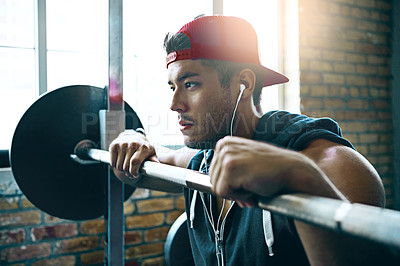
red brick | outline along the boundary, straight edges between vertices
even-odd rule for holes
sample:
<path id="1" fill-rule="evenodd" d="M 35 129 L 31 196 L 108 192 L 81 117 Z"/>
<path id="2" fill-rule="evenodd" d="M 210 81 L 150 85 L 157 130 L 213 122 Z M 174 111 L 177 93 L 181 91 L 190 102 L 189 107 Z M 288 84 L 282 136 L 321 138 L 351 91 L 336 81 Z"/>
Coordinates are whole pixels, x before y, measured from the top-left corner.
<path id="1" fill-rule="evenodd" d="M 311 96 L 317 97 L 320 96 L 329 96 L 329 87 L 327 86 L 313 86 L 310 88 L 310 92 Z"/>
<path id="2" fill-rule="evenodd" d="M 105 232 L 105 228 L 104 219 L 94 219 L 96 220 L 91 220 L 82 222 L 79 230 L 81 234 L 95 235 L 100 234 Z"/>
<path id="3" fill-rule="evenodd" d="M 165 227 L 160 227 L 152 229 L 147 230 L 145 233 L 145 241 L 148 242 L 152 242 L 162 240 L 166 241 L 165 240 L 167 235 L 170 228 L 169 226 Z"/>
<path id="4" fill-rule="evenodd" d="M 357 122 L 341 122 L 340 124 L 344 132 L 364 132 L 367 130 L 368 126 L 368 124 L 367 123 Z"/>
<path id="5" fill-rule="evenodd" d="M 359 139 L 360 143 L 377 143 L 378 141 L 378 134 L 364 133 L 365 134 L 360 134 Z"/>
<path id="6" fill-rule="evenodd" d="M 387 25 L 383 24 L 379 24 L 378 27 L 378 32 L 383 33 L 391 33 L 391 27 Z"/>
<path id="7" fill-rule="evenodd" d="M 381 144 L 370 144 L 369 147 L 374 154 L 379 155 L 384 154 L 382 155 L 392 152 L 392 147 L 391 145 Z"/>
<path id="8" fill-rule="evenodd" d="M 362 13 L 361 9 L 357 7 L 353 7 L 352 9 L 351 7 L 351 16 L 353 17 L 360 18 L 362 17 Z"/>
<path id="9" fill-rule="evenodd" d="M 386 61 L 388 61 L 386 57 L 373 55 L 369 55 L 368 58 L 368 63 L 371 64 L 383 64 L 388 62 Z"/>
<path id="10" fill-rule="evenodd" d="M 352 110 L 350 111 L 342 111 L 344 112 L 348 112 L 347 117 L 346 115 L 344 116 L 348 118 L 346 119 L 349 120 L 353 120 L 357 121 L 362 120 L 370 122 L 370 121 L 375 119 L 379 119 L 379 117 L 378 113 L 374 110 Z M 341 110 L 337 112 L 338 116 L 340 112 L 342 112 Z"/>
<path id="11" fill-rule="evenodd" d="M 360 20 L 358 21 L 357 22 L 357 29 L 362 30 L 372 31 L 376 31 L 377 29 L 377 24 L 374 22 L 372 22 L 364 20 Z"/>
<path id="12" fill-rule="evenodd" d="M 328 89 L 329 91 L 329 96 L 332 97 L 337 97 L 342 96 L 342 91 L 343 87 L 340 85 L 329 85 Z"/>
<path id="13" fill-rule="evenodd" d="M 356 68 L 357 73 L 362 74 L 376 74 L 377 72 L 377 67 L 372 65 L 357 65 Z"/>
<path id="14" fill-rule="evenodd" d="M 304 72 L 300 74 L 300 82 L 305 83 L 309 83 L 313 84 L 318 83 L 322 83 L 322 75 L 319 73 L 308 72 Z"/>
<path id="15" fill-rule="evenodd" d="M 24 197 L 22 200 L 22 207 L 25 208 L 35 208 L 35 207 L 28 199 Z"/>
<path id="16" fill-rule="evenodd" d="M 365 109 L 369 107 L 369 101 L 364 99 L 349 99 L 348 102 L 348 107 L 352 109 Z"/>
<path id="17" fill-rule="evenodd" d="M 391 71 L 390 67 L 388 66 L 378 66 L 378 75 L 385 76 L 387 76 L 389 78 Z"/>
<path id="18" fill-rule="evenodd" d="M 360 95 L 360 91 L 358 87 L 351 87 L 350 90 L 350 96 L 355 97 L 361 96 Z"/>
<path id="19" fill-rule="evenodd" d="M 375 51 L 377 55 L 382 55 L 389 56 L 391 54 L 391 50 L 390 46 L 384 45 L 376 45 Z"/>
<path id="20" fill-rule="evenodd" d="M 181 210 L 177 210 L 179 211 L 173 211 L 168 213 L 166 219 L 167 224 L 171 224 L 184 212 Z"/>
<path id="21" fill-rule="evenodd" d="M 136 203 L 138 210 L 139 213 L 149 212 L 160 211 L 171 210 L 174 208 L 173 199 L 169 198 L 159 198 L 155 199 L 151 199 L 138 201 Z"/>
<path id="22" fill-rule="evenodd" d="M 345 57 L 345 53 L 342 51 L 335 51 L 325 50 L 327 51 L 323 51 L 323 56 L 321 57 L 325 60 L 334 61 L 343 61 Z"/>
<path id="23" fill-rule="evenodd" d="M 310 63 L 309 61 L 304 59 L 305 60 L 300 60 L 299 63 L 300 70 L 301 68 L 303 71 L 307 71 L 310 70 L 310 66 L 309 68 Z"/>
<path id="24" fill-rule="evenodd" d="M 344 84 L 345 82 L 345 80 L 344 75 L 339 74 L 335 74 L 325 73 L 323 75 L 323 80 L 324 84 Z"/>
<path id="25" fill-rule="evenodd" d="M 359 142 L 359 134 L 347 133 L 346 131 L 343 136 L 345 138 L 351 142 L 351 143 L 355 143 Z"/>
<path id="26" fill-rule="evenodd" d="M 375 49 L 375 45 L 366 43 L 357 43 L 355 48 L 357 49 L 355 50 L 361 53 L 372 54 L 374 54 L 376 50 Z"/>
<path id="27" fill-rule="evenodd" d="M 374 100 L 371 102 L 371 106 L 375 109 L 387 109 L 391 108 L 391 107 L 390 103 L 386 100 Z"/>
<path id="28" fill-rule="evenodd" d="M 163 254 L 163 243 L 155 243 L 151 244 L 147 244 L 131 247 L 127 249 L 126 250 L 125 254 L 125 258 L 129 260 L 130 259 L 138 258 L 142 257 L 158 255 Z"/>
<path id="29" fill-rule="evenodd" d="M 379 142 L 382 143 L 392 143 L 393 141 L 393 136 L 390 132 L 390 134 L 380 134 L 379 137 Z"/>
<path id="30" fill-rule="evenodd" d="M 139 266 L 139 262 L 137 260 L 134 260 L 130 261 L 125 261 L 125 266 Z"/>
<path id="31" fill-rule="evenodd" d="M 388 11 L 390 11 L 392 7 L 391 2 L 389 1 L 379 1 L 376 3 L 376 7 L 379 9 L 382 9 Z"/>
<path id="32" fill-rule="evenodd" d="M 363 86 L 367 85 L 367 78 L 363 76 L 348 75 L 350 76 L 346 76 L 346 84 L 351 85 Z"/>
<path id="33" fill-rule="evenodd" d="M 13 226 L 30 225 L 39 224 L 41 221 L 41 212 L 39 211 L 22 211 L 24 212 L 8 213 L 4 213 L 0 214 L 0 226 Z"/>
<path id="34" fill-rule="evenodd" d="M 344 63 L 335 63 L 334 66 L 334 70 L 335 72 L 344 73 L 354 73 L 355 71 L 355 69 L 354 64 Z"/>
<path id="35" fill-rule="evenodd" d="M 124 238 L 125 245 L 129 245 L 138 244 L 142 242 L 143 236 L 142 232 L 140 231 L 125 231 Z"/>
<path id="36" fill-rule="evenodd" d="M 7 262 L 13 262 L 31 259 L 34 258 L 41 258 L 49 256 L 51 252 L 50 251 L 50 243 L 39 243 L 41 244 L 30 245 L 26 245 L 5 249 L 4 248 L 1 252 L 1 260 Z"/>
<path id="37" fill-rule="evenodd" d="M 360 88 L 360 96 L 364 97 L 368 97 L 369 96 L 369 92 L 368 88 Z"/>
<path id="38" fill-rule="evenodd" d="M 175 201 L 175 207 L 180 210 L 185 210 L 185 200 L 183 196 L 180 196 L 176 198 Z"/>
<path id="39" fill-rule="evenodd" d="M 135 206 L 133 202 L 129 200 L 124 202 L 124 215 L 131 215 L 133 214 L 135 210 Z"/>
<path id="40" fill-rule="evenodd" d="M 345 57 L 345 60 L 348 62 L 358 63 L 362 63 L 366 62 L 367 55 L 351 53 L 347 53 Z"/>
<path id="41" fill-rule="evenodd" d="M 310 86 L 303 84 L 301 84 L 300 87 L 300 94 L 303 96 L 309 95 L 310 93 Z"/>
<path id="42" fill-rule="evenodd" d="M 45 239 L 63 238 L 77 235 L 77 225 L 75 224 L 59 224 L 57 225 L 40 227 L 32 228 L 31 231 L 31 237 L 33 241 L 39 241 Z"/>
<path id="43" fill-rule="evenodd" d="M 18 209 L 18 200 L 15 199 L 17 198 L 11 198 L 1 197 L 0 200 L 0 210 L 9 210 Z"/>
<path id="44" fill-rule="evenodd" d="M 389 80 L 381 78 L 375 77 L 369 77 L 368 80 L 368 85 L 372 86 L 388 88 L 389 86 Z"/>
<path id="45" fill-rule="evenodd" d="M 367 36 L 368 39 L 366 40 L 374 44 L 381 44 L 385 45 L 389 43 L 388 37 L 382 34 L 374 33 L 368 33 Z"/>
<path id="46" fill-rule="evenodd" d="M 143 215 L 138 215 L 126 217 L 126 221 L 125 222 L 126 226 L 128 229 L 139 228 L 150 227 L 162 225 L 164 222 L 164 214 L 162 213 L 155 213 L 151 214 Z"/>
<path id="47" fill-rule="evenodd" d="M 390 121 L 371 121 L 369 124 L 369 131 L 376 132 L 387 132 L 389 129 L 391 132 L 392 128 L 392 122 Z"/>
<path id="48" fill-rule="evenodd" d="M 94 236 L 89 236 L 91 237 L 82 237 L 74 238 L 56 242 L 55 247 L 55 252 L 56 254 L 69 253 L 75 252 L 86 251 L 96 248 L 99 246 L 99 238 Z"/>
<path id="49" fill-rule="evenodd" d="M 59 223 L 64 222 L 64 220 L 57 217 L 55 217 L 45 213 L 44 216 L 45 214 L 45 219 L 44 219 L 46 224 Z"/>
<path id="50" fill-rule="evenodd" d="M 302 59 L 320 59 L 321 57 L 321 51 L 317 49 L 305 47 L 302 47 L 299 52 L 299 57 Z"/>
<path id="51" fill-rule="evenodd" d="M 169 194 L 166 192 L 153 190 L 152 192 L 151 190 L 151 196 L 153 197 L 157 197 L 166 196 Z"/>
<path id="52" fill-rule="evenodd" d="M 328 71 L 326 72 L 332 71 L 332 64 L 327 62 L 321 61 L 311 61 L 309 66 L 310 70 L 315 71 Z"/>
<path id="53" fill-rule="evenodd" d="M 371 8 L 375 7 L 375 0 L 356 0 L 356 5 L 362 7 L 366 7 Z"/>
<path id="54" fill-rule="evenodd" d="M 164 258 L 163 257 L 160 257 L 156 258 L 152 258 L 144 260 L 141 264 L 143 266 L 164 266 L 165 264 L 166 263 Z"/>
<path id="55" fill-rule="evenodd" d="M 378 160 L 377 163 L 380 164 L 391 164 L 393 161 L 393 155 L 389 154 L 391 155 L 382 155 L 378 156 Z M 387 168 L 385 168 L 389 171 L 388 172 L 392 172 Z M 384 175 L 386 172 L 383 172 Z M 382 173 L 382 171 L 379 172 Z"/>
<path id="56" fill-rule="evenodd" d="M 72 266 L 76 265 L 76 260 L 75 256 L 65 256 L 63 257 L 54 258 L 50 259 L 40 260 L 32 264 L 32 266 L 60 266 L 58 265 L 67 266 Z"/>
<path id="57" fill-rule="evenodd" d="M 366 40 L 367 37 L 365 32 L 357 30 L 352 29 L 348 29 L 347 31 L 346 29 L 346 36 L 347 40 L 352 41 L 362 41 Z"/>
<path id="58" fill-rule="evenodd" d="M 80 255 L 81 265 L 85 265 L 100 264 L 104 263 L 104 259 L 105 255 L 103 250 L 101 251 L 97 251 L 88 253 L 84 253 Z"/>
<path id="59" fill-rule="evenodd" d="M 8 244 L 21 243 L 25 240 L 25 233 L 24 229 L 20 228 L 21 229 L 9 230 L 4 230 L 0 231 L 0 246 L 3 246 Z"/>
<path id="60" fill-rule="evenodd" d="M 334 109 L 342 108 L 346 107 L 346 101 L 342 99 L 336 98 L 325 98 L 324 100 L 323 98 L 325 108 L 336 108 Z"/>

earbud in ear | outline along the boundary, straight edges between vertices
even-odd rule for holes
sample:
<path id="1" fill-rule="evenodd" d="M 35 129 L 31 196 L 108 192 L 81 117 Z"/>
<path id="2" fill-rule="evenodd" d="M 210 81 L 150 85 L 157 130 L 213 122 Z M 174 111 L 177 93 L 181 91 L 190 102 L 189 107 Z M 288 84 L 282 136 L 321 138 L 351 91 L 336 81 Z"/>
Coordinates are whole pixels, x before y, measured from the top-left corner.
<path id="1" fill-rule="evenodd" d="M 240 84 L 240 92 L 244 91 L 246 88 L 247 87 L 243 84 Z"/>

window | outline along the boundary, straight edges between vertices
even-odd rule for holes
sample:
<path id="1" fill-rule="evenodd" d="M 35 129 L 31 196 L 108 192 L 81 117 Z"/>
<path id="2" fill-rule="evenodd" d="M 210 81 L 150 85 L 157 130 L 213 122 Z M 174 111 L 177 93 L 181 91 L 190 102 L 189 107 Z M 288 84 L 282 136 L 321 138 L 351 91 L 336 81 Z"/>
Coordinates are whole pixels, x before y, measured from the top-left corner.
<path id="1" fill-rule="evenodd" d="M 9 149 L 14 129 L 22 114 L 30 106 L 37 96 L 35 93 L 35 61 L 34 38 L 34 0 L 0 0 L 0 79 L 1 83 L 0 92 L 0 149 Z"/>
<path id="2" fill-rule="evenodd" d="M 47 85 L 44 91 L 50 91 L 64 86 L 82 84 L 103 87 L 108 83 L 108 1 L 90 0 L 0 0 L 0 79 L 2 83 L 0 90 L 0 149 L 9 149 L 14 129 L 22 114 L 39 95 L 38 80 L 37 56 L 38 44 L 35 42 L 38 24 L 47 39 L 45 61 L 47 71 L 45 74 Z M 241 0 L 175 0 L 165 1 L 161 0 L 133 1 L 123 2 L 124 30 L 124 74 L 124 98 L 138 114 L 149 136 L 154 142 L 166 145 L 183 145 L 182 138 L 177 125 L 176 114 L 169 110 L 169 104 L 172 95 L 167 84 L 167 72 L 165 66 L 165 54 L 162 45 L 165 34 L 169 32 L 175 32 L 186 22 L 201 14 L 213 14 L 213 8 L 223 5 L 223 14 L 243 17 L 254 26 L 259 38 L 262 64 L 274 70 L 281 71 L 278 59 L 279 48 L 278 15 L 278 0 L 259 1 L 247 0 L 245 6 Z M 281 108 L 281 90 L 277 85 L 263 90 L 263 111 Z M 38 12 L 46 13 L 44 26 L 36 22 Z M 222 9 L 216 12 L 221 13 Z"/>
<path id="3" fill-rule="evenodd" d="M 279 36 L 278 32 L 279 28 L 278 13 L 278 0 L 259 1 L 257 0 L 246 0 L 246 4 L 245 6 L 241 0 L 230 0 L 224 2 L 224 14 L 227 15 L 238 16 L 248 21 L 254 28 L 257 34 L 259 47 L 260 60 L 263 65 L 271 69 L 279 72 L 281 71 L 278 58 L 279 52 L 278 44 L 279 42 Z M 264 112 L 271 110 L 282 109 L 282 104 L 279 97 L 279 93 L 280 85 L 275 85 L 263 89 L 262 94 L 262 100 L 261 105 Z"/>

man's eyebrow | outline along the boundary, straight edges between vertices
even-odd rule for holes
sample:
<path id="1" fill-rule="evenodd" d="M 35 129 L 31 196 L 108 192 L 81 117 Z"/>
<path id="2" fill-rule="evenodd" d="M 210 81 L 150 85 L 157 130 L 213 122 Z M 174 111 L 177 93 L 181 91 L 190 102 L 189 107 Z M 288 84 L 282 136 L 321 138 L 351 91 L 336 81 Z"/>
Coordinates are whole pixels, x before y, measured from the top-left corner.
<path id="1" fill-rule="evenodd" d="M 199 76 L 199 74 L 192 72 L 186 72 L 184 73 L 178 77 L 178 82 L 180 82 L 185 79 L 190 77 Z M 172 85 L 172 81 L 169 80 L 168 83 L 170 85 Z"/>

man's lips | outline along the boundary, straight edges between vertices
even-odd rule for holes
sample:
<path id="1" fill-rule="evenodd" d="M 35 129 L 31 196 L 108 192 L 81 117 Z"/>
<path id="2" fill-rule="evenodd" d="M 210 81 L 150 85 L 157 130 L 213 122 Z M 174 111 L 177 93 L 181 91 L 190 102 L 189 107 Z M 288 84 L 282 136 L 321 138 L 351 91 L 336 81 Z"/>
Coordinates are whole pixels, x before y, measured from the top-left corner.
<path id="1" fill-rule="evenodd" d="M 192 122 L 187 121 L 183 120 L 180 120 L 179 123 L 181 132 L 182 131 L 187 130 L 193 126 L 195 124 Z"/>

